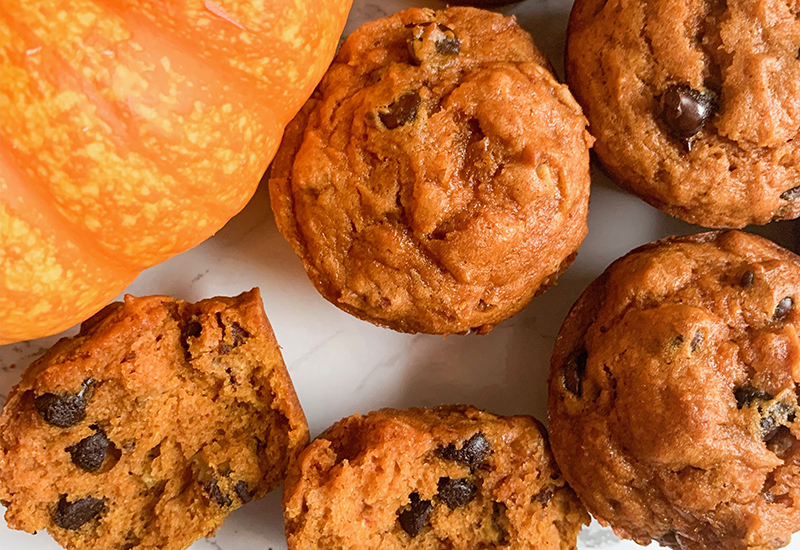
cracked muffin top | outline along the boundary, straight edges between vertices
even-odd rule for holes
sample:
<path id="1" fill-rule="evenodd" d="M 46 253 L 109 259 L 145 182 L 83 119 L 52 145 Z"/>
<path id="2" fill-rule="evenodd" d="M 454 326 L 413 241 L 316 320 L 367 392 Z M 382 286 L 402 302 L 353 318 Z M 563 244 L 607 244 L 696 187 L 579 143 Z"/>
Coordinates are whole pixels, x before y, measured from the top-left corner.
<path id="1" fill-rule="evenodd" d="M 586 113 L 599 159 L 619 183 L 654 206 L 675 217 L 708 227 L 742 227 L 748 224 L 796 218 L 800 212 L 800 0 L 651 0 L 646 2 L 626 0 L 576 0 L 569 20 L 567 44 L 567 81 Z"/>
<path id="2" fill-rule="evenodd" d="M 800 257 L 760 237 L 733 231 L 667 239 L 639 248 L 611 265 L 577 300 L 559 333 L 551 363 L 549 398 L 550 435 L 554 453 L 566 478 L 593 515 L 620 535 L 646 545 L 653 539 L 676 550 L 777 548 L 786 545 L 800 524 L 800 430 L 797 393 L 800 380 L 800 316 L 796 310 L 800 294 Z"/>
<path id="3" fill-rule="evenodd" d="M 514 19 L 472 8 L 452 8 L 440 12 L 415 8 L 364 25 L 347 39 L 316 92 L 288 128 L 273 166 L 269 186 L 277 225 L 302 260 L 312 282 L 329 301 L 355 316 L 403 332 L 460 333 L 474 329 L 483 332 L 523 308 L 537 291 L 548 286 L 571 261 L 585 234 L 589 187 L 589 149 L 592 139 L 585 130 L 586 121 L 566 87 L 555 82 L 546 60 Z"/>

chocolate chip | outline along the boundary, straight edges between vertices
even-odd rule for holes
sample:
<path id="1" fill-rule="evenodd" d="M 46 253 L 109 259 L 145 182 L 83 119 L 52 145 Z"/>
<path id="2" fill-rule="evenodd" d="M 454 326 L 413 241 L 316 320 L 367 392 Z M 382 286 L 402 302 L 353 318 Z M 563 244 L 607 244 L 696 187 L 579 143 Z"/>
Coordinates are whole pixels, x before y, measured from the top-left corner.
<path id="1" fill-rule="evenodd" d="M 474 469 L 483 463 L 490 452 L 491 446 L 489 442 L 482 433 L 478 432 L 463 444 L 462 449 L 456 449 L 455 444 L 450 444 L 446 447 L 439 448 L 438 453 L 443 459 L 463 463 Z"/>
<path id="2" fill-rule="evenodd" d="M 687 85 L 681 84 L 668 87 L 661 97 L 662 118 L 673 134 L 678 138 L 687 139 L 696 135 L 713 115 L 715 108 L 712 94 L 696 90 Z"/>
<path id="3" fill-rule="evenodd" d="M 401 526 L 406 533 L 412 537 L 418 536 L 429 522 L 429 517 L 433 509 L 432 501 L 426 500 L 421 500 L 418 493 L 413 493 L 409 496 L 410 500 L 410 504 L 397 515 Z"/>
<path id="4" fill-rule="evenodd" d="M 84 420 L 86 416 L 85 409 L 88 401 L 91 397 L 96 380 L 88 379 L 83 383 L 83 387 L 79 393 L 58 395 L 50 393 L 43 394 L 35 398 L 35 407 L 42 418 L 48 423 L 57 427 L 66 428 L 73 426 Z"/>
<path id="5" fill-rule="evenodd" d="M 443 477 L 439 479 L 437 486 L 439 498 L 451 509 L 462 507 L 471 502 L 477 492 L 477 487 L 467 479 L 452 479 L 448 477 Z"/>
<path id="6" fill-rule="evenodd" d="M 783 192 L 780 196 L 780 198 L 786 201 L 792 201 L 797 200 L 800 196 L 800 186 L 797 186 Z"/>
<path id="7" fill-rule="evenodd" d="M 418 92 L 414 91 L 405 94 L 388 106 L 387 111 L 379 113 L 379 117 L 381 121 L 387 129 L 391 130 L 410 123 L 416 119 L 421 102 Z"/>
<path id="8" fill-rule="evenodd" d="M 554 495 L 552 490 L 548 489 L 545 489 L 534 495 L 531 499 L 531 502 L 537 502 L 544 506 L 548 504 L 552 499 Z"/>
<path id="9" fill-rule="evenodd" d="M 672 548 L 680 548 L 677 537 L 676 532 L 671 530 L 664 533 L 655 539 L 660 545 Z"/>
<path id="10" fill-rule="evenodd" d="M 233 503 L 231 499 L 221 491 L 216 480 L 212 478 L 203 484 L 203 488 L 212 499 L 221 507 L 229 506 Z"/>
<path id="11" fill-rule="evenodd" d="M 223 341 L 220 342 L 218 351 L 222 355 L 229 353 L 230 351 L 244 343 L 245 339 L 250 337 L 250 333 L 237 322 L 233 322 L 227 326 L 223 324 L 220 313 L 217 313 L 217 317 L 218 323 L 222 329 L 223 333 Z M 230 335 L 231 344 L 230 344 L 225 341 L 226 335 Z"/>
<path id="12" fill-rule="evenodd" d="M 776 435 L 781 427 L 794 421 L 795 416 L 793 407 L 786 403 L 782 402 L 776 402 L 763 410 L 758 408 L 763 416 L 759 423 L 759 427 L 762 435 L 762 439 L 765 443 L 769 443 Z"/>
<path id="13" fill-rule="evenodd" d="M 88 497 L 71 502 L 68 501 L 66 495 L 61 495 L 56 509 L 53 515 L 53 520 L 56 525 L 64 529 L 71 530 L 77 530 L 85 524 L 96 517 L 106 511 L 105 499 L 99 499 L 92 497 Z"/>
<path id="14" fill-rule="evenodd" d="M 793 299 L 790 297 L 785 297 L 778 303 L 775 309 L 773 316 L 773 320 L 778 321 L 782 321 L 788 316 L 791 311 L 793 307 Z"/>
<path id="15" fill-rule="evenodd" d="M 740 281 L 740 285 L 745 288 L 748 288 L 753 286 L 755 278 L 754 272 L 750 270 L 746 270 L 742 275 Z"/>
<path id="16" fill-rule="evenodd" d="M 95 472 L 100 469 L 107 456 L 109 445 L 109 441 L 103 431 L 98 429 L 97 433 L 83 439 L 76 444 L 66 449 L 71 455 L 72 462 L 79 467 L 88 472 Z"/>
<path id="17" fill-rule="evenodd" d="M 441 34 L 436 36 L 434 43 L 436 52 L 442 55 L 458 55 L 460 51 L 460 41 L 452 29 L 442 24 L 438 24 L 437 27 Z"/>
<path id="18" fill-rule="evenodd" d="M 246 482 L 240 479 L 234 486 L 234 491 L 244 505 L 252 500 L 252 494 L 250 491 Z"/>
<path id="19" fill-rule="evenodd" d="M 694 353 L 703 342 L 705 336 L 705 332 L 701 329 L 697 330 L 690 344 L 691 351 Z"/>
<path id="20" fill-rule="evenodd" d="M 769 401 L 774 398 L 772 395 L 758 388 L 751 386 L 742 386 L 734 390 L 734 395 L 736 399 L 738 409 L 741 409 L 745 407 L 750 407 L 754 404 L 760 402 Z"/>
<path id="21" fill-rule="evenodd" d="M 562 368 L 562 377 L 565 388 L 570 392 L 577 397 L 582 397 L 582 382 L 585 374 L 588 357 L 586 350 L 582 350 L 570 356 L 565 362 Z"/>
<path id="22" fill-rule="evenodd" d="M 441 23 L 433 25 L 429 22 L 412 26 L 412 36 L 409 42 L 409 47 L 412 63 L 420 65 L 427 60 L 434 63 L 445 61 L 449 57 L 457 56 L 460 52 L 461 43 L 458 37 L 452 29 Z"/>

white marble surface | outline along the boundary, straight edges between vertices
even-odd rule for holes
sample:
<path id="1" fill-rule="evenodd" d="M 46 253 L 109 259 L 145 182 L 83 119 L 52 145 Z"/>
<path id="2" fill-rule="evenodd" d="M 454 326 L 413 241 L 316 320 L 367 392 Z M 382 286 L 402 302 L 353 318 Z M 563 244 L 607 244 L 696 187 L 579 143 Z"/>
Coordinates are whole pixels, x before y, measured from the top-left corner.
<path id="1" fill-rule="evenodd" d="M 613 260 L 641 244 L 663 236 L 696 232 L 699 228 L 675 221 L 615 187 L 600 170 L 594 169 L 588 236 L 575 263 L 554 288 L 532 302 L 529 307 L 485 336 L 450 336 L 406 335 L 375 327 L 346 315 L 320 297 L 305 276 L 300 263 L 275 227 L 265 187 L 260 189 L 247 208 L 213 238 L 187 252 L 145 272 L 126 291 L 135 295 L 168 294 L 191 301 L 217 295 L 232 295 L 259 285 L 267 310 L 314 436 L 341 417 L 382 407 L 428 406 L 443 403 L 465 402 L 502 414 L 530 414 L 546 420 L 546 376 L 552 344 L 568 309 L 586 286 Z M 264 499 L 234 512 L 213 539 L 197 541 L 192 550 L 285 550 L 279 490 Z M 499 10 L 517 16 L 521 25 L 529 31 L 562 75 L 564 35 L 571 0 L 529 0 Z M 0 347 L 0 404 L 20 376 L 21 370 L 61 336 Z M 0 550 L 53 550 L 59 548 L 44 531 L 35 536 L 10 530 L 0 520 Z M 413 5 L 399 0 L 356 1 L 346 32 L 366 21 Z M 627 549 L 638 548 L 635 544 L 621 541 L 595 524 L 580 535 L 579 548 Z M 795 224 L 783 222 L 755 230 L 788 246 Z M 441 2 L 416 3 L 441 8 Z M 800 541 L 790 547 L 800 550 Z"/>

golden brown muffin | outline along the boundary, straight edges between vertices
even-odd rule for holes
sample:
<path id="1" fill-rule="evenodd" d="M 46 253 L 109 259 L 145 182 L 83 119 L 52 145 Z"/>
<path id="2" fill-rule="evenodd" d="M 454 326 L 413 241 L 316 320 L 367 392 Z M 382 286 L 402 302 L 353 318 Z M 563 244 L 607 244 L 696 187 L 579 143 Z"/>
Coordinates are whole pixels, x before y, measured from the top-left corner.
<path id="1" fill-rule="evenodd" d="M 584 292 L 569 314 L 558 336 L 551 365 L 549 403 L 550 435 L 555 456 L 565 476 L 595 518 L 611 526 L 618 535 L 645 545 L 653 540 L 677 550 L 766 550 L 785 546 L 800 525 L 800 433 L 797 390 L 800 379 L 800 317 L 796 307 L 800 298 L 800 257 L 758 236 L 732 231 L 671 238 L 639 248 L 614 263 Z"/>
<path id="2" fill-rule="evenodd" d="M 590 130 L 597 139 L 595 151 L 607 170 L 624 187 L 670 215 L 708 227 L 738 227 L 800 216 L 800 2 L 796 0 L 729 0 L 723 3 L 709 0 L 656 0 L 649 2 L 626 0 L 575 0 L 568 27 L 566 68 L 568 83 L 590 121 Z"/>
<path id="3" fill-rule="evenodd" d="M 404 332 L 461 333 L 474 329 L 483 332 L 522 309 L 536 293 L 551 284 L 573 259 L 585 235 L 589 187 L 589 147 L 592 140 L 585 130 L 585 119 L 566 87 L 555 82 L 544 57 L 514 19 L 472 8 L 452 8 L 440 12 L 414 8 L 362 26 L 347 39 L 315 94 L 288 128 L 273 167 L 269 186 L 277 225 L 303 262 L 309 277 L 325 298 L 357 317 Z"/>
<path id="4" fill-rule="evenodd" d="M 467 406 L 444 406 L 431 409 L 382 410 L 346 418 L 331 427 L 308 447 L 291 469 L 284 487 L 284 512 L 289 550 L 435 549 L 440 548 L 530 550 L 539 549 L 566 550 L 575 548 L 577 533 L 590 519 L 571 489 L 565 484 L 551 456 L 543 426 L 530 416 L 501 417 Z"/>
<path id="5" fill-rule="evenodd" d="M 46 528 L 57 542 L 69 549 L 140 550 L 181 550 L 200 537 L 211 535 L 234 509 L 273 490 L 284 479 L 288 465 L 308 442 L 308 427 L 264 310 L 258 288 L 234 298 L 214 298 L 191 304 L 164 296 L 126 297 L 124 303 L 113 303 L 84 323 L 78 336 L 61 340 L 25 372 L 21 381 L 12 391 L 0 417 L 0 494 L 9 527 L 32 532 Z"/>

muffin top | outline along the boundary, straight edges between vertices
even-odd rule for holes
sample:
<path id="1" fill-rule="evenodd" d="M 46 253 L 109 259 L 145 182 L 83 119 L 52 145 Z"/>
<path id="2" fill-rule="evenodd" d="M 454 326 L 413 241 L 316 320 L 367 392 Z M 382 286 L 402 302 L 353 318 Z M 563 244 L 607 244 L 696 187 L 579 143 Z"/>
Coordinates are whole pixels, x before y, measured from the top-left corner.
<path id="1" fill-rule="evenodd" d="M 616 533 L 646 545 L 651 539 L 673 548 L 687 550 L 711 548 L 776 548 L 786 544 L 800 525 L 800 454 L 797 385 L 800 380 L 800 318 L 796 307 L 800 298 L 800 258 L 760 237 L 736 231 L 667 239 L 638 249 L 611 265 L 578 299 L 559 333 L 551 364 L 549 406 L 550 432 L 554 453 L 565 476 L 595 517 L 614 528 Z"/>
<path id="2" fill-rule="evenodd" d="M 303 261 L 310 279 L 328 300 L 358 317 L 405 332 L 458 333 L 474 329 L 485 330 L 523 308 L 541 286 L 545 286 L 568 264 L 585 235 L 589 187 L 588 148 L 591 143 L 581 111 L 565 87 L 555 82 L 544 57 L 514 19 L 472 8 L 452 8 L 440 12 L 413 8 L 363 26 L 347 39 L 315 94 L 289 127 L 271 172 L 270 191 L 277 224 Z"/>
<path id="3" fill-rule="evenodd" d="M 797 217 L 800 213 L 800 6 L 796 0 L 731 0 L 723 3 L 707 0 L 656 0 L 648 3 L 628 0 L 577 0 L 570 17 L 566 65 L 568 83 L 589 119 L 598 157 L 619 183 L 668 214 L 707 227 L 735 227 Z"/>

